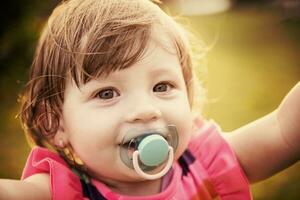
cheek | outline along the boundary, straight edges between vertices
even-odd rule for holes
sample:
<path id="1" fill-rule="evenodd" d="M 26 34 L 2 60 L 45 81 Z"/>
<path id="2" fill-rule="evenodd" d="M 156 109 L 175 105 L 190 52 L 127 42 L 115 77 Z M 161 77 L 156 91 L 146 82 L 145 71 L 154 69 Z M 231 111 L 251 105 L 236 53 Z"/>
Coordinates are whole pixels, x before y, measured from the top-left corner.
<path id="1" fill-rule="evenodd" d="M 190 140 L 192 133 L 192 121 L 189 115 L 188 115 L 184 118 L 182 118 L 182 120 L 178 126 L 177 127 L 178 131 L 179 141 L 178 147 L 175 154 L 175 158 L 178 159 L 187 148 L 190 141 Z"/>
<path id="2" fill-rule="evenodd" d="M 100 147 L 114 143 L 113 138 L 114 132 L 113 125 L 108 121 L 104 118 L 96 115 L 96 113 L 91 111 L 87 113 L 83 112 L 71 112 L 66 116 L 65 123 L 65 133 L 68 137 L 71 144 L 76 152 L 86 151 L 86 149 L 95 148 L 94 150 Z"/>
<path id="3" fill-rule="evenodd" d="M 178 133 L 179 138 L 179 142 L 178 147 L 175 154 L 175 158 L 178 159 L 185 150 L 187 149 L 192 133 L 193 116 L 188 104 L 177 104 L 182 106 L 176 106 L 176 113 L 174 113 L 171 117 L 174 119 L 170 120 L 176 126 Z"/>
<path id="4" fill-rule="evenodd" d="M 66 113 L 65 121 L 70 132 L 79 134 L 85 134 L 91 133 L 102 132 L 102 130 L 104 130 L 103 132 L 106 132 L 108 128 L 112 128 L 112 122 L 111 118 L 108 113 L 103 113 L 103 111 L 93 107 L 84 106 L 81 108 L 75 108 Z"/>

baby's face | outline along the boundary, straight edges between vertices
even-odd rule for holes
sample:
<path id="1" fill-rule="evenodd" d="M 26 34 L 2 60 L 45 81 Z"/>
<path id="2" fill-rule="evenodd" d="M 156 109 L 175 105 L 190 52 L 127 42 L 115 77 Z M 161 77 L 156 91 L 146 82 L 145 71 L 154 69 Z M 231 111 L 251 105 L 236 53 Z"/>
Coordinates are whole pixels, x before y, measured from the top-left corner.
<path id="1" fill-rule="evenodd" d="M 192 118 L 186 87 L 179 61 L 176 54 L 172 54 L 153 41 L 150 41 L 150 44 L 143 59 L 129 68 L 111 73 L 108 77 L 100 77 L 85 84 L 78 88 L 75 83 L 71 81 L 67 83 L 65 94 L 65 101 L 63 107 L 63 116 L 62 123 L 64 136 L 69 142 L 78 156 L 82 159 L 91 174 L 95 177 L 103 181 L 118 180 L 134 181 L 140 179 L 135 171 L 129 168 L 121 161 L 120 154 L 121 143 L 124 136 L 129 130 L 136 129 L 140 129 L 144 130 L 165 127 L 168 125 L 175 125 L 178 131 L 179 139 L 179 145 L 175 155 L 176 159 L 180 156 L 187 146 L 191 134 Z"/>

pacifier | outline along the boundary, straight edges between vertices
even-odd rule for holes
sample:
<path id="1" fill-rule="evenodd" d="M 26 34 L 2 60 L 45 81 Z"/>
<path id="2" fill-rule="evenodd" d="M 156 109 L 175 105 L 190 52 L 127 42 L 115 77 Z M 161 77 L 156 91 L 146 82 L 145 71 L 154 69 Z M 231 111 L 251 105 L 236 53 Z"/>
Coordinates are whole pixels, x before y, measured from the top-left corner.
<path id="1" fill-rule="evenodd" d="M 174 156 L 174 152 L 176 151 L 178 144 L 178 134 L 175 126 L 169 124 L 169 126 L 162 128 L 146 130 L 141 131 L 139 130 L 133 129 L 127 132 L 123 139 L 120 149 L 120 156 L 123 163 L 130 168 L 135 170 L 140 176 L 146 179 L 151 180 L 157 179 L 161 177 L 167 173 L 171 167 L 173 162 Z M 157 173 L 153 174 L 154 169 L 155 170 L 162 167 L 163 166 L 162 170 Z M 147 173 L 151 171 L 152 173 Z"/>

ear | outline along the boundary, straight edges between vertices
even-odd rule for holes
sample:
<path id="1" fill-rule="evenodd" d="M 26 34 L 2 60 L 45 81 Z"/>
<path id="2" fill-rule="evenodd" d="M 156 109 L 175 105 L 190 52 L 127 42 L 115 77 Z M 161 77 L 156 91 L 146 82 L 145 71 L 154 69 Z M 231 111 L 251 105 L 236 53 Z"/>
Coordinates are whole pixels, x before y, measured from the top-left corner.
<path id="1" fill-rule="evenodd" d="M 85 166 L 83 162 L 75 152 L 73 149 L 72 145 L 70 143 L 69 139 L 69 135 L 67 131 L 66 130 L 64 121 L 60 117 L 59 126 L 56 133 L 53 137 L 51 141 L 54 146 L 60 151 L 62 152 L 63 156 L 69 164 L 73 165 L 77 167 L 82 170 L 86 170 Z"/>
<path id="2" fill-rule="evenodd" d="M 51 140 L 52 144 L 57 147 L 61 149 L 65 148 L 69 143 L 69 136 L 67 132 L 66 131 L 64 122 L 65 121 L 61 118 L 60 117 L 59 124 L 57 131 L 54 135 L 52 139 Z"/>
<path id="3" fill-rule="evenodd" d="M 195 137 L 197 136 L 199 132 L 198 130 L 202 127 L 204 126 L 205 122 L 205 121 L 202 116 L 197 115 L 193 115 L 192 132 L 193 130 L 192 136 Z"/>

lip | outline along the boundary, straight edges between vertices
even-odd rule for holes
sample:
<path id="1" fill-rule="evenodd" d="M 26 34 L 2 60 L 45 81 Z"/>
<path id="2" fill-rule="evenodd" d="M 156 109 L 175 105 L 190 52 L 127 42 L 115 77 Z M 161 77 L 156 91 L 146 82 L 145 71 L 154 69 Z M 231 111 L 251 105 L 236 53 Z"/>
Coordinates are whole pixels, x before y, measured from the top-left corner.
<path id="1" fill-rule="evenodd" d="M 128 147 L 133 148 L 133 146 L 139 144 L 140 141 L 144 139 L 143 138 L 147 137 L 147 136 L 155 134 L 158 135 L 162 136 L 165 140 L 167 138 L 163 135 L 159 133 L 155 132 L 148 132 L 150 133 L 145 133 L 142 135 L 140 135 L 136 137 L 130 138 L 122 143 L 122 144 L 119 145 L 123 147 Z"/>
<path id="2" fill-rule="evenodd" d="M 128 143 L 132 140 L 140 137 L 144 135 L 154 134 L 158 134 L 165 138 L 168 132 L 168 128 L 165 126 L 160 126 L 160 128 L 154 127 L 156 128 L 144 128 L 138 129 L 140 128 L 134 128 L 130 129 L 123 134 L 122 135 L 122 141 L 117 144 L 120 146 L 124 146 L 124 144 Z"/>

